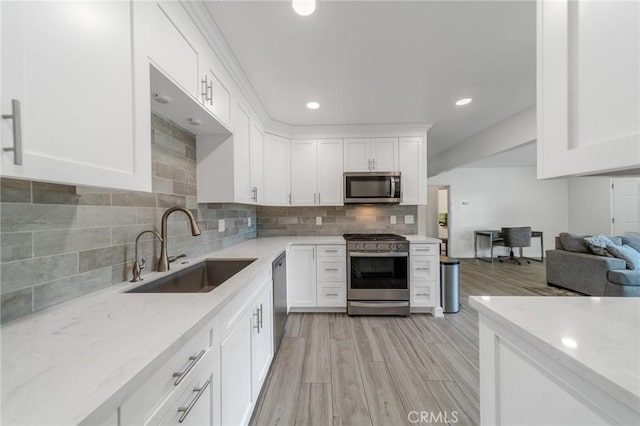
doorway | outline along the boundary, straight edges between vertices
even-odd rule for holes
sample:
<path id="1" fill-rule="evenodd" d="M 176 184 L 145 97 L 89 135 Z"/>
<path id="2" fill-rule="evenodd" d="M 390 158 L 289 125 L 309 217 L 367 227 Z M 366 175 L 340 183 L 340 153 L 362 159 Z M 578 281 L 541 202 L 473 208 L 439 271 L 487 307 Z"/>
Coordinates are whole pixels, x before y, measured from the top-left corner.
<path id="1" fill-rule="evenodd" d="M 450 252 L 451 243 L 449 236 L 451 233 L 451 221 L 449 205 L 450 194 L 450 190 L 449 186 L 428 186 L 427 199 L 428 199 L 426 220 L 427 218 L 427 236 L 443 240 L 441 247 L 441 254 L 448 256 Z"/>
<path id="2" fill-rule="evenodd" d="M 640 209 L 639 205 L 640 199 L 640 178 L 613 178 L 612 203 L 612 227 L 613 235 L 621 236 L 627 234 L 631 234 L 640 235 Z"/>

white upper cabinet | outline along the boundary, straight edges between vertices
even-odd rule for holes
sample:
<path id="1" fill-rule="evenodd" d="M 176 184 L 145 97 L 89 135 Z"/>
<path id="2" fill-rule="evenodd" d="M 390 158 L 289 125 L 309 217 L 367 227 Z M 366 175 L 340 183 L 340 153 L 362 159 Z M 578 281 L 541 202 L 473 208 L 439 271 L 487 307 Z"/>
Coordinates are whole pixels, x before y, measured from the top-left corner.
<path id="1" fill-rule="evenodd" d="M 290 155 L 290 140 L 276 135 L 266 134 L 264 142 L 264 150 L 266 154 L 264 164 L 264 204 L 268 205 L 283 206 L 289 204 L 290 184 L 289 185 Z"/>
<path id="2" fill-rule="evenodd" d="M 194 98 L 200 98 L 201 92 L 199 65 L 199 54 L 197 46 L 193 41 L 194 36 L 187 32 L 189 18 L 179 4 L 175 2 L 153 2 L 147 2 L 149 22 L 148 32 L 149 44 L 148 54 L 150 61 L 184 91 Z"/>
<path id="3" fill-rule="evenodd" d="M 229 128 L 232 128 L 232 98 L 230 90 L 222 81 L 216 73 L 213 66 L 211 56 L 204 53 L 201 57 L 201 64 L 200 68 L 204 77 L 201 80 L 201 101 L 204 105 L 218 120 Z"/>
<path id="4" fill-rule="evenodd" d="M 344 172 L 389 171 L 396 171 L 398 168 L 398 138 L 350 138 L 344 140 Z"/>
<path id="5" fill-rule="evenodd" d="M 264 134 L 254 121 L 253 123 L 252 121 L 250 129 L 250 171 L 251 189 L 253 197 L 253 202 L 262 204 L 264 198 L 263 177 L 264 147 Z"/>
<path id="6" fill-rule="evenodd" d="M 317 176 L 317 161 L 316 140 L 295 139 L 291 141 L 291 204 L 298 206 L 311 206 L 317 204 L 316 174 Z"/>
<path id="7" fill-rule="evenodd" d="M 300 139 L 292 141 L 291 150 L 291 204 L 299 206 L 318 205 L 343 205 L 343 199 L 343 139 Z"/>
<path id="8" fill-rule="evenodd" d="M 2 120 L 2 149 L 16 149 L 2 152 L 2 176 L 62 183 L 147 191 L 151 191 L 151 165 L 149 83 L 149 66 L 146 60 L 145 14 L 140 12 L 144 5 L 136 2 L 1 2 L 2 49 L 1 106 L 2 114 L 16 117 Z"/>
<path id="9" fill-rule="evenodd" d="M 426 145 L 422 137 L 403 137 L 399 139 L 399 169 L 401 173 L 401 180 L 402 204 L 409 205 L 413 205 L 426 204 L 426 179 L 427 174 L 426 165 Z"/>
<path id="10" fill-rule="evenodd" d="M 317 204 L 334 206 L 339 205 L 343 205 L 343 139 L 319 139 L 317 142 L 317 185 L 318 197 Z"/>
<path id="11" fill-rule="evenodd" d="M 543 178 L 600 173 L 640 167 L 640 2 L 604 2 L 539 0 L 537 15 L 537 61 L 538 177 Z"/>
<path id="12" fill-rule="evenodd" d="M 371 149 L 372 171 L 394 171 L 398 170 L 398 138 L 371 138 Z"/>

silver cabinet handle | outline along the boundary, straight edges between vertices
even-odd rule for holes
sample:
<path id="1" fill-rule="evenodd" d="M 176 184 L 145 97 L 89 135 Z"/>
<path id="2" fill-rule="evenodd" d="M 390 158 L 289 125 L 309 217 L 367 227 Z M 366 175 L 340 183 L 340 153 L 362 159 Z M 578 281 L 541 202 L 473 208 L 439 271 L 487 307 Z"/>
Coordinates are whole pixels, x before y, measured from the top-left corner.
<path id="1" fill-rule="evenodd" d="M 204 102 L 208 101 L 208 75 L 205 74 L 204 79 L 201 80 L 201 85 L 202 87 L 201 92 L 202 97 L 203 95 L 203 100 Z"/>
<path id="2" fill-rule="evenodd" d="M 339 295 L 336 293 L 327 293 L 326 296 L 332 297 L 336 297 Z"/>
<path id="3" fill-rule="evenodd" d="M 312 260 L 315 260 L 315 247 L 312 247 Z"/>
<path id="4" fill-rule="evenodd" d="M 3 151 L 8 152 L 14 151 L 14 165 L 22 165 L 23 163 L 22 133 L 21 132 L 21 108 L 20 101 L 16 99 L 12 99 L 12 114 L 3 114 L 2 119 L 9 119 L 13 120 L 13 147 L 3 148 Z"/>
<path id="5" fill-rule="evenodd" d="M 338 268 L 325 268 L 325 271 L 338 271 Z"/>
<path id="6" fill-rule="evenodd" d="M 291 206 L 292 202 L 292 195 L 290 192 L 288 195 L 288 202 Z"/>
<path id="7" fill-rule="evenodd" d="M 314 205 L 318 203 L 316 201 L 317 197 L 317 193 L 314 193 Z"/>
<path id="8" fill-rule="evenodd" d="M 263 327 L 263 306 L 264 305 L 260 304 L 259 313 L 259 324 L 261 330 Z"/>
<path id="9" fill-rule="evenodd" d="M 253 326 L 254 329 L 256 329 L 258 334 L 260 333 L 260 316 L 259 309 L 256 309 L 253 315 L 255 318 L 255 322 Z"/>
<path id="10" fill-rule="evenodd" d="M 376 162 L 375 158 L 373 159 L 372 160 L 373 170 L 376 170 Z"/>
<path id="11" fill-rule="evenodd" d="M 416 248 L 415 251 L 424 252 L 429 252 L 432 251 L 428 248 Z"/>
<path id="12" fill-rule="evenodd" d="M 335 253 L 339 251 L 336 249 L 325 249 L 325 252 L 330 253 Z"/>
<path id="13" fill-rule="evenodd" d="M 428 298 L 429 294 L 427 293 L 417 293 L 416 296 L 427 296 Z"/>
<path id="14" fill-rule="evenodd" d="M 196 396 L 193 399 L 188 405 L 187 407 L 180 407 L 177 409 L 178 413 L 183 413 L 178 420 L 179 424 L 183 422 L 189 414 L 192 409 L 210 384 L 210 379 L 208 379 L 201 387 L 197 387 L 193 388 L 193 392 L 197 392 Z"/>
<path id="15" fill-rule="evenodd" d="M 209 82 L 207 86 L 207 98 L 209 102 L 210 106 L 213 106 L 213 102 L 212 87 L 212 82 Z"/>
<path id="16" fill-rule="evenodd" d="M 372 170 L 371 159 L 368 159 L 368 170 Z"/>
<path id="17" fill-rule="evenodd" d="M 429 268 L 422 268 L 418 267 L 417 269 L 416 267 L 416 270 L 421 271 L 428 271 L 431 269 Z"/>
<path id="18" fill-rule="evenodd" d="M 181 382 L 195 365 L 202 357 L 205 353 L 205 351 L 203 348 L 198 355 L 189 357 L 190 362 L 185 369 L 181 372 L 177 372 L 173 373 L 173 378 L 177 378 L 174 382 L 174 386 L 178 386 Z"/>
<path id="19" fill-rule="evenodd" d="M 318 193 L 318 204 L 321 204 L 321 193 Z"/>

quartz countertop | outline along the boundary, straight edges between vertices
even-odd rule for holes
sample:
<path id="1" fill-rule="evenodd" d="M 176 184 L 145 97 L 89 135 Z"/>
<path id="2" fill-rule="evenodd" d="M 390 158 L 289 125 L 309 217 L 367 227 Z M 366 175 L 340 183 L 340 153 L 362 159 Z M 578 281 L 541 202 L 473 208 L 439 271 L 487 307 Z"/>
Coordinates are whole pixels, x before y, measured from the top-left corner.
<path id="1" fill-rule="evenodd" d="M 480 314 L 490 318 L 560 362 L 565 366 L 635 410 L 640 406 L 640 298 L 572 297 L 514 297 L 470 296 L 470 303 Z"/>
<path id="2" fill-rule="evenodd" d="M 2 385 L 2 424 L 78 424 L 97 410 L 115 409 L 120 400 L 139 385 L 170 356 L 175 343 L 190 338 L 218 312 L 228 299 L 249 285 L 258 274 L 271 266 L 271 262 L 291 244 L 346 244 L 341 236 L 330 237 L 278 237 L 253 239 L 197 258 L 185 259 L 189 264 L 171 265 L 172 273 L 207 258 L 254 258 L 258 259 L 208 294 L 155 294 L 151 293 L 125 294 L 127 290 L 167 274 L 155 272 L 144 275 L 144 282 L 135 284 L 124 282 L 111 287 L 2 325 L 1 373 Z"/>
<path id="3" fill-rule="evenodd" d="M 424 236 L 425 235 L 405 235 L 405 236 L 409 242 L 416 243 L 422 243 L 439 244 L 442 242 L 441 240 L 436 238 Z"/>

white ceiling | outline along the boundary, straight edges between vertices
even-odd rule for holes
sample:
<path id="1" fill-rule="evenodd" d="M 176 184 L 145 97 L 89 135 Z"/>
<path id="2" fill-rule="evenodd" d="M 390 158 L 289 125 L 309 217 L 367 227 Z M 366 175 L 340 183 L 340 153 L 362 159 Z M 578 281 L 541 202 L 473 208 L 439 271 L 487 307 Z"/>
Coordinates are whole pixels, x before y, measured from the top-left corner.
<path id="1" fill-rule="evenodd" d="M 429 132 L 429 157 L 535 104 L 535 1 L 464 2 L 404 1 L 319 1 L 315 14 L 304 18 L 295 14 L 289 1 L 272 2 L 210 1 L 207 6 L 239 63 L 271 118 L 292 125 L 411 123 L 435 124 Z M 472 97 L 475 101 L 466 107 L 456 107 L 453 102 L 462 97 Z M 305 105 L 311 99 L 321 103 L 320 110 L 310 111 Z"/>
<path id="2" fill-rule="evenodd" d="M 471 162 L 460 167 L 465 168 L 485 168 L 508 167 L 535 167 L 537 164 L 537 147 L 536 142 L 531 142 L 482 159 Z"/>

